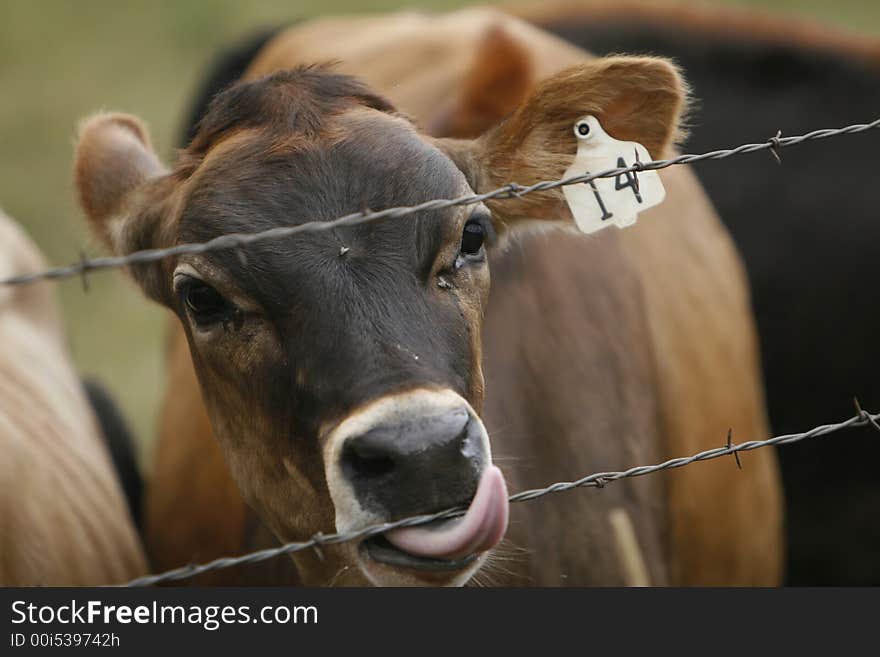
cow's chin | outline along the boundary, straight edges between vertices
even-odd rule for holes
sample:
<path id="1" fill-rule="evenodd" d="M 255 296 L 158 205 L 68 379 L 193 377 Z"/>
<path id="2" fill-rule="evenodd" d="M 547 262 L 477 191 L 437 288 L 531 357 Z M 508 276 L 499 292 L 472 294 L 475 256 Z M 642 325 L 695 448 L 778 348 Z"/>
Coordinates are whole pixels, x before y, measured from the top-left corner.
<path id="1" fill-rule="evenodd" d="M 357 562 L 359 568 L 369 582 L 375 586 L 392 587 L 448 587 L 463 586 L 480 570 L 487 558 L 488 552 L 472 555 L 456 560 L 442 560 L 428 559 L 409 554 L 391 545 L 383 536 L 362 540 L 357 547 Z"/>

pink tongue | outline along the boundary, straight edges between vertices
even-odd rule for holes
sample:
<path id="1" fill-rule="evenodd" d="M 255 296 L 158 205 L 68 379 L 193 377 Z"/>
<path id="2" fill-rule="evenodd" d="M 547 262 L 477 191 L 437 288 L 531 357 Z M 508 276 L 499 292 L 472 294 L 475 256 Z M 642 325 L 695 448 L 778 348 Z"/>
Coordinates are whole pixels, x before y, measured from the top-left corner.
<path id="1" fill-rule="evenodd" d="M 463 518 L 447 527 L 433 528 L 421 526 L 392 530 L 385 534 L 387 540 L 400 550 L 418 556 L 439 559 L 457 559 L 488 550 L 500 541 L 506 531 L 508 520 L 508 495 L 502 472 L 495 466 L 489 466 L 482 476 L 475 496 Z"/>

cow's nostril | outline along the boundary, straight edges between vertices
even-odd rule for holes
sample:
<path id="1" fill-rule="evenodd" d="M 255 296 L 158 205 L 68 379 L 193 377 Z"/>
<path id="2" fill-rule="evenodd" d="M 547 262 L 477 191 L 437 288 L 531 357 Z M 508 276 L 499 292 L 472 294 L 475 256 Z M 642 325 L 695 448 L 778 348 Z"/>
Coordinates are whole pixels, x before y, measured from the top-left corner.
<path id="1" fill-rule="evenodd" d="M 355 441 L 351 444 L 345 446 L 342 456 L 342 469 L 348 479 L 374 479 L 385 475 L 394 470 L 394 460 L 387 451 L 379 450 L 367 445 L 359 444 Z"/>
<path id="2" fill-rule="evenodd" d="M 395 460 L 386 454 L 377 453 L 371 450 L 360 450 L 356 447 L 348 446 L 343 456 L 342 466 L 345 473 L 349 478 L 376 478 L 387 474 L 395 469 Z"/>

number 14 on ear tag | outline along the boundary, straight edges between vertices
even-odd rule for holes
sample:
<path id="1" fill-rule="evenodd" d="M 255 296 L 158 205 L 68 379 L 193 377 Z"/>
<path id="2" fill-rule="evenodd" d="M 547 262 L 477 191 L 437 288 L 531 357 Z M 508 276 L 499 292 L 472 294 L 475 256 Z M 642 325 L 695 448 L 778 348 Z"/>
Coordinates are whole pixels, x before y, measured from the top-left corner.
<path id="1" fill-rule="evenodd" d="M 662 202 L 665 197 L 665 191 L 657 171 L 634 171 L 607 178 L 598 178 L 588 182 L 564 186 L 563 192 L 579 229 L 585 233 L 593 233 L 609 225 L 615 225 L 621 228 L 634 224 L 638 213 Z M 578 150 L 574 162 L 565 173 L 566 178 L 618 168 L 629 167 L 637 161 L 648 162 L 651 158 L 644 146 L 636 142 L 621 142 L 608 135 L 594 116 L 588 116 L 575 123 L 574 132 L 578 142 Z"/>

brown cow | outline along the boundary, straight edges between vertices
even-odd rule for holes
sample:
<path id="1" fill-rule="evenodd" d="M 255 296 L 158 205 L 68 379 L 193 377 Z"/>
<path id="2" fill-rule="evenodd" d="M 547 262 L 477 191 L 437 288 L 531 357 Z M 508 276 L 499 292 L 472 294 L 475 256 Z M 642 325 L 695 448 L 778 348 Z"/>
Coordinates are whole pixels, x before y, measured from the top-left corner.
<path id="1" fill-rule="evenodd" d="M 572 494 L 516 507 L 507 540 L 492 552 L 507 514 L 502 482 L 491 462 L 488 438 L 513 490 L 719 445 L 731 426 L 736 435 L 758 438 L 767 434 L 749 304 L 739 261 L 712 208 L 688 169 L 663 171 L 668 200 L 627 231 L 608 229 L 592 237 L 528 229 L 572 222 L 560 191 L 322 232 L 138 268 L 132 272 L 147 294 L 177 313 L 183 328 L 171 338 L 169 388 L 147 516 L 152 553 L 160 568 L 257 547 L 277 538 L 287 541 L 471 502 L 465 521 L 296 554 L 293 561 L 217 575 L 207 581 L 325 584 L 645 584 L 775 584 L 780 576 L 781 499 L 773 453 L 750 453 L 741 473 L 731 461 L 705 464 L 670 475 L 623 482 L 599 493 Z M 613 137 L 642 142 L 656 158 L 670 153 L 685 108 L 686 88 L 672 63 L 649 57 L 594 58 L 539 30 L 494 10 L 468 10 L 445 16 L 415 14 L 313 21 L 278 36 L 254 60 L 247 79 L 218 96 L 173 171 L 158 162 L 139 121 L 124 115 L 98 115 L 84 128 L 78 149 L 77 182 L 83 206 L 95 231 L 115 252 L 208 239 L 221 234 L 328 219 L 366 207 L 381 208 L 561 176 L 576 150 L 571 126 L 585 114 L 595 114 Z M 336 69 L 300 67 L 333 58 Z M 489 260 L 494 280 L 489 302 Z"/>
<path id="2" fill-rule="evenodd" d="M 103 585 L 123 582 L 145 573 L 144 555 L 110 459 L 83 390 L 69 362 L 54 287 L 46 282 L 22 287 L 0 288 L 0 438 L 0 586 L 44 586 Z M 18 227 L 0 211 L 0 279 L 45 268 L 45 262 L 37 249 Z"/>

